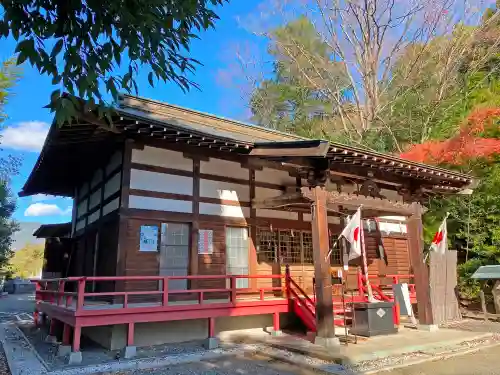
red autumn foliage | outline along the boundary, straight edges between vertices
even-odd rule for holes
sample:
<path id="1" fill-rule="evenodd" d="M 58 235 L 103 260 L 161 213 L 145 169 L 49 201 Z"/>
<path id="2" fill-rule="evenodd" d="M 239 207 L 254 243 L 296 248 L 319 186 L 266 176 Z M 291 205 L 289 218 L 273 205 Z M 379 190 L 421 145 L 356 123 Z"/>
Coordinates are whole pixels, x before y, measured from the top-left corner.
<path id="1" fill-rule="evenodd" d="M 471 159 L 480 158 L 488 158 L 495 154 L 500 154 L 500 139 L 494 138 L 481 138 L 480 133 L 491 128 L 496 124 L 494 120 L 500 118 L 500 108 L 482 108 L 472 112 L 462 126 L 458 134 L 448 140 L 442 141 L 430 141 L 420 144 L 412 145 L 408 151 L 401 154 L 402 158 L 422 163 L 459 165 Z"/>

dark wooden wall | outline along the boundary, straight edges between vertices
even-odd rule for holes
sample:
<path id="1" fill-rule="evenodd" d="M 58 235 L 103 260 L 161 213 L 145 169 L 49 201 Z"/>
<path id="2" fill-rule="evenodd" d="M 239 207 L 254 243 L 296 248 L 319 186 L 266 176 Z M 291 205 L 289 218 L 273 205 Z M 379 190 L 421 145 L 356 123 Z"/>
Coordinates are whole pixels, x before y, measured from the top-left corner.
<path id="1" fill-rule="evenodd" d="M 197 275 L 222 275 L 226 273 L 225 231 L 227 226 L 239 226 L 248 227 L 250 232 L 249 251 L 249 258 L 250 274 L 263 275 L 284 274 L 285 264 L 258 262 L 253 233 L 256 227 L 246 224 L 244 220 L 228 220 L 224 218 L 205 220 L 201 214 L 199 225 L 199 229 L 213 229 L 213 254 L 207 255 L 197 255 Z M 159 274 L 159 253 L 149 252 L 139 252 L 139 234 L 141 225 L 155 225 L 160 228 L 162 222 L 177 221 L 189 223 L 189 221 L 183 221 L 176 215 L 172 216 L 168 213 L 164 213 L 163 218 L 150 219 L 142 218 L 128 218 L 126 236 L 124 248 L 125 252 L 125 276 L 155 276 Z M 375 237 L 365 234 L 368 259 L 368 267 L 370 275 L 398 274 L 402 275 L 411 273 L 406 237 L 400 235 L 383 238 L 388 264 L 377 257 Z M 305 290 L 312 293 L 312 280 L 314 273 L 314 268 L 312 264 L 292 264 L 290 267 L 292 275 Z M 283 229 L 310 230 L 310 223 L 306 222 L 301 223 L 287 220 L 266 218 L 266 224 L 270 223 L 275 230 Z M 350 268 L 347 274 L 348 286 L 353 288 L 357 286 L 356 274 L 360 262 L 356 260 L 350 262 Z M 191 283 L 191 288 L 217 288 L 224 287 L 223 282 L 214 280 L 204 280 Z M 126 290 L 142 290 L 154 288 L 157 284 L 153 282 L 129 282 Z M 253 280 L 249 286 L 256 288 L 263 288 L 280 285 L 270 279 Z M 332 235 L 336 236 L 340 230 L 339 225 L 330 225 Z M 338 266 L 331 269 L 342 269 Z"/>

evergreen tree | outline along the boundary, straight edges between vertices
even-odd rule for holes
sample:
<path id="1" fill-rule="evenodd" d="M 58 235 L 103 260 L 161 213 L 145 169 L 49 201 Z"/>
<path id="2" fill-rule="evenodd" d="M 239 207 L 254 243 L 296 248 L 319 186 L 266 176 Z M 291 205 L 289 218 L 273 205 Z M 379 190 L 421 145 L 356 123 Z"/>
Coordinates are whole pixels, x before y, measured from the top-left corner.
<path id="1" fill-rule="evenodd" d="M 4 158 L 0 158 L 0 269 L 5 267 L 12 255 L 12 235 L 18 230 L 18 226 L 16 222 L 12 220 L 12 216 L 16 207 L 14 199 L 9 188 L 10 178 L 13 174 L 17 173 L 17 169 L 19 164 L 19 159 L 8 156 Z M 4 106 L 7 102 L 11 89 L 15 84 L 19 76 L 14 66 L 14 60 L 8 60 L 0 64 L 0 124 L 4 121 L 7 116 L 4 111 Z"/>

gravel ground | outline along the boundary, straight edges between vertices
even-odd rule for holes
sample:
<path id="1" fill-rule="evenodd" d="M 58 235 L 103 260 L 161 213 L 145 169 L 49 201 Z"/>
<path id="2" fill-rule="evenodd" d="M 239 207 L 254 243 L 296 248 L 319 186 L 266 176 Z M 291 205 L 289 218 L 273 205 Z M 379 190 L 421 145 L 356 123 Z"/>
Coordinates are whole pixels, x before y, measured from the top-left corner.
<path id="1" fill-rule="evenodd" d="M 186 364 L 151 370 L 138 370 L 123 372 L 104 373 L 100 375 L 317 375 L 319 373 L 299 368 L 279 361 L 253 355 L 255 356 L 240 356 L 228 357 L 215 360 Z"/>
<path id="2" fill-rule="evenodd" d="M 3 348 L 2 344 L 0 342 L 0 375 L 11 375 L 7 362 L 5 354 Z"/>
<path id="3" fill-rule="evenodd" d="M 66 362 L 65 358 L 56 356 L 58 344 L 45 343 L 45 339 L 48 333 L 47 327 L 36 328 L 31 324 L 19 326 L 31 344 L 50 369 L 60 369 L 70 367 Z M 174 354 L 183 354 L 194 353 L 204 351 L 201 341 L 191 341 L 193 342 L 180 343 L 173 345 L 164 345 L 150 346 L 137 348 L 136 359 L 145 358 L 162 357 Z M 114 362 L 121 359 L 121 355 L 120 351 L 110 351 L 102 347 L 83 336 L 81 341 L 82 355 L 82 363 L 76 366 L 94 365 Z"/>
<path id="4" fill-rule="evenodd" d="M 500 322 L 496 321 L 484 321 L 481 317 L 476 319 L 467 319 L 460 322 L 452 323 L 446 325 L 447 328 L 451 328 L 460 330 L 476 332 L 483 332 L 500 333 Z"/>
<path id="5" fill-rule="evenodd" d="M 478 352 L 455 357 L 444 360 L 434 361 L 386 372 L 379 373 L 376 375 L 500 375 L 500 366 L 498 360 L 500 356 L 500 346 L 489 348 Z"/>

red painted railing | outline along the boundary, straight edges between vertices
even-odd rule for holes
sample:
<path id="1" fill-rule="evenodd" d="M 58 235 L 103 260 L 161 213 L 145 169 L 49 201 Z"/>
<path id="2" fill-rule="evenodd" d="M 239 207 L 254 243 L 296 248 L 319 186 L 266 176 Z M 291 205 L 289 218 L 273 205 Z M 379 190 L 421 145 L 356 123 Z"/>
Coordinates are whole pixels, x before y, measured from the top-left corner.
<path id="1" fill-rule="evenodd" d="M 305 325 L 310 331 L 316 331 L 316 324 L 315 303 L 303 289 L 291 278 L 289 269 L 287 266 L 285 274 L 285 281 L 287 296 L 289 300 L 292 305 L 293 311 L 302 321 Z"/>
<path id="2" fill-rule="evenodd" d="M 104 299 L 105 304 L 112 304 L 118 313 L 123 309 L 133 309 L 140 298 L 147 299 L 148 303 L 153 301 L 157 307 L 165 311 L 182 301 L 189 300 L 197 305 L 197 309 L 211 306 L 215 299 L 220 306 L 228 308 L 236 305 L 243 295 L 252 294 L 252 301 L 266 301 L 269 296 L 276 297 L 287 297 L 290 306 L 304 321 L 308 328 L 315 326 L 315 298 L 311 298 L 292 278 L 288 269 L 284 275 L 219 275 L 163 276 L 85 277 L 72 277 L 60 279 L 51 279 L 33 280 L 36 285 L 36 299 L 38 303 L 44 302 L 54 306 L 79 312 L 86 308 L 88 304 L 95 304 Z M 385 301 L 394 301 L 393 296 L 386 292 L 388 288 L 392 288 L 392 284 L 383 284 L 371 282 L 375 298 Z M 201 288 L 187 289 L 171 289 L 171 283 L 176 280 L 186 280 L 193 284 L 207 281 L 215 286 L 211 288 Z M 346 300 L 347 304 L 363 301 L 367 301 L 366 295 L 365 278 L 358 272 L 358 295 Z M 238 288 L 236 282 L 241 279 L 245 279 L 255 286 L 258 280 L 269 280 L 261 287 Z M 132 282 L 137 284 L 148 283 L 148 287 L 141 290 L 118 291 L 125 288 L 123 284 Z M 413 275 L 383 275 L 379 278 L 387 278 L 397 283 L 402 279 L 411 279 Z M 99 283 L 115 283 L 111 291 L 95 291 L 95 286 Z M 415 289 L 413 284 L 409 284 L 411 298 L 415 298 Z M 397 306 L 395 306 L 395 320 L 399 323 Z M 336 309 L 336 313 L 343 314 L 347 312 Z M 370 276 L 370 279 L 378 279 L 378 276 Z M 91 286 L 94 291 L 88 291 Z M 339 297 L 334 295 L 334 299 Z"/>
<path id="3" fill-rule="evenodd" d="M 84 308 L 89 298 L 95 298 L 112 297 L 115 304 L 118 297 L 122 299 L 122 308 L 128 308 L 131 297 L 139 296 L 143 297 L 156 296 L 164 307 L 169 305 L 171 297 L 185 295 L 196 295 L 198 304 L 206 302 L 205 295 L 217 293 L 228 298 L 230 304 L 235 304 L 239 296 L 246 294 L 259 294 L 258 299 L 263 301 L 268 293 L 284 292 L 283 286 L 248 288 L 237 288 L 237 279 L 244 279 L 250 280 L 259 279 L 267 279 L 271 281 L 284 279 L 282 275 L 197 275 L 195 276 L 136 276 L 114 277 L 72 277 L 61 279 L 45 279 L 32 281 L 36 284 L 36 300 L 46 302 L 63 307 L 73 307 L 74 300 L 76 300 L 75 310 L 78 311 Z M 149 290 L 130 291 L 87 292 L 86 287 L 98 282 L 158 282 L 162 287 Z M 217 280 L 224 284 L 229 283 L 229 287 L 217 288 L 177 289 L 169 289 L 169 283 L 174 280 L 185 280 L 196 281 Z M 65 290 L 71 283 L 76 292 L 70 292 Z"/>

